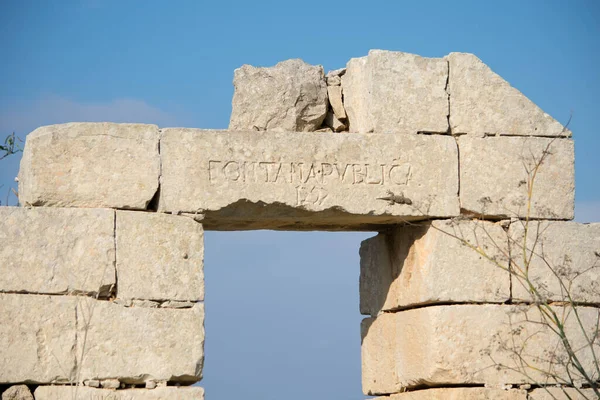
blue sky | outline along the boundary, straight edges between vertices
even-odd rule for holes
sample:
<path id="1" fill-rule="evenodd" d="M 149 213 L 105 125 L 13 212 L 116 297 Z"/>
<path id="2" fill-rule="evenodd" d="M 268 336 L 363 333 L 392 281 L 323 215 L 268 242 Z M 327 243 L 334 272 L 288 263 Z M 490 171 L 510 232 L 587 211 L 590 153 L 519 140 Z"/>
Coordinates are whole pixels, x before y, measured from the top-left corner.
<path id="1" fill-rule="evenodd" d="M 387 1 L 303 2 L 268 1 L 92 1 L 0 1 L 0 134 L 14 131 L 22 137 L 40 125 L 72 121 L 146 122 L 166 126 L 226 128 L 231 108 L 233 70 L 245 63 L 267 67 L 287 58 L 301 58 L 312 64 L 322 64 L 326 70 L 343 67 L 349 58 L 366 55 L 369 49 L 399 50 L 437 58 L 453 51 L 472 52 L 556 119 L 565 123 L 571 114 L 576 148 L 576 214 L 579 221 L 600 221 L 600 188 L 598 184 L 600 139 L 596 120 L 600 89 L 600 2 L 594 1 Z M 293 233 L 254 232 L 238 233 L 210 233 L 206 236 L 207 330 L 205 381 L 209 399 L 228 399 L 246 394 L 248 399 L 303 398 L 361 399 L 358 298 L 358 245 L 369 234 Z M 4 205 L 6 192 L 18 170 L 19 156 L 0 161 L 0 199 Z"/>

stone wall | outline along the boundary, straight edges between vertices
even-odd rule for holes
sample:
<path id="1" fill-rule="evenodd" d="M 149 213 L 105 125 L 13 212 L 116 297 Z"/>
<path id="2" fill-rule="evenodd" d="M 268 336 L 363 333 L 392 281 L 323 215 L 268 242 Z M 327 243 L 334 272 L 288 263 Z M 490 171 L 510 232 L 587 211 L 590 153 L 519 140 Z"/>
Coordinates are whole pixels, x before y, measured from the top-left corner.
<path id="1" fill-rule="evenodd" d="M 204 333 L 203 229 L 364 230 L 381 232 L 360 245 L 360 312 L 369 316 L 362 323 L 363 393 L 395 399 L 552 399 L 549 376 L 533 370 L 524 375 L 513 363 L 547 362 L 556 377 L 568 379 L 556 360 L 565 360 L 556 336 L 543 324 L 539 303 L 547 304 L 561 319 L 584 368 L 593 368 L 596 356 L 586 341 L 597 335 L 600 253 L 600 224 L 574 224 L 574 154 L 570 131 L 550 117 L 471 54 L 454 53 L 437 59 L 402 53 L 375 50 L 326 75 L 322 68 L 291 59 L 268 69 L 244 66 L 235 71 L 233 107 L 229 131 L 171 128 L 140 124 L 74 123 L 42 127 L 28 135 L 19 175 L 20 208 L 0 208 L 0 261 L 5 267 L 0 279 L 0 384 L 5 398 L 40 399 L 203 399 L 203 389 L 191 385 L 202 378 Z M 521 271 L 539 288 L 534 294 L 517 272 Z M 515 359 L 516 349 L 528 349 Z"/>

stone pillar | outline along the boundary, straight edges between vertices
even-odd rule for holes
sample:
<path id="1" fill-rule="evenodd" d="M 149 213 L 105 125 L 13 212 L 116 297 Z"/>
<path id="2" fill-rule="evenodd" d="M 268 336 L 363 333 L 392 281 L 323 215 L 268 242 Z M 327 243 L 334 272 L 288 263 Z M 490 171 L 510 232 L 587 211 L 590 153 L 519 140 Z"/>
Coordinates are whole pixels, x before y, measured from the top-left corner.
<path id="1" fill-rule="evenodd" d="M 203 389 L 195 387 L 176 387 L 170 385 L 190 385 L 202 379 L 204 332 L 203 230 L 201 224 L 185 216 L 105 209 L 0 207 L 0 264 L 4 266 L 0 279 L 0 343 L 0 384 L 32 383 L 40 385 L 34 394 L 36 399 L 105 398 L 107 389 L 120 389 L 113 398 L 134 399 L 168 398 L 187 399 L 203 398 Z"/>

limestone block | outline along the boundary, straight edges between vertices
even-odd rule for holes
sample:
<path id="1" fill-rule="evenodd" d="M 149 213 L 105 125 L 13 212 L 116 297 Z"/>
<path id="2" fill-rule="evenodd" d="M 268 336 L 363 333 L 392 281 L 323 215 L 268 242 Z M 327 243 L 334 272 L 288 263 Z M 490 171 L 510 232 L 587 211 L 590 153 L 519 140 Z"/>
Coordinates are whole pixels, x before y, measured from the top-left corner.
<path id="1" fill-rule="evenodd" d="M 81 380 L 113 378 L 117 376 L 122 383 L 142 383 L 148 380 L 160 380 L 192 383 L 201 379 L 204 354 L 203 350 L 204 338 L 204 310 L 202 302 L 192 308 L 180 309 L 125 307 L 109 302 L 87 298 L 78 305 L 78 331 L 77 354 L 84 354 L 84 360 L 81 366 Z"/>
<path id="2" fill-rule="evenodd" d="M 484 221 L 471 221 L 437 220 L 430 223 L 412 224 L 395 228 L 393 232 L 378 235 L 361 243 L 360 305 L 361 313 L 376 316 L 380 311 L 419 305 L 454 302 L 506 302 L 510 297 L 510 278 L 508 270 L 508 238 L 500 225 Z"/>
<path id="3" fill-rule="evenodd" d="M 324 73 L 322 66 L 312 66 L 299 59 L 282 61 L 273 67 L 261 68 L 245 65 L 235 70 L 234 75 L 234 85 L 235 89 L 232 104 L 232 110 L 229 129 L 235 130 L 312 131 L 319 129 L 327 111 L 327 89 Z"/>
<path id="4" fill-rule="evenodd" d="M 448 89 L 450 96 L 450 125 L 453 134 L 472 134 L 482 136 L 486 134 L 545 136 L 549 137 L 562 136 L 571 136 L 571 132 L 543 111 L 519 91 L 494 72 L 473 54 L 461 53 L 452 53 L 446 57 L 449 63 L 449 74 Z"/>
<path id="5" fill-rule="evenodd" d="M 76 360 L 75 348 L 76 340 L 76 297 L 68 296 L 58 296 L 15 294 L 0 294 L 0 354 L 0 383 L 24 382 L 39 383 L 66 382 L 73 378 Z"/>
<path id="6" fill-rule="evenodd" d="M 361 323 L 361 335 L 362 383 L 363 393 L 368 395 L 387 394 L 399 392 L 402 386 L 395 365 L 397 361 L 402 361 L 401 357 L 397 360 L 398 355 L 396 351 L 397 346 L 396 334 L 397 324 L 394 323 L 393 314 L 383 314 L 377 318 L 365 318 Z"/>
<path id="7" fill-rule="evenodd" d="M 461 208 L 471 212 L 488 216 L 526 218 L 528 211 L 528 188 L 535 166 L 539 164 L 532 187 L 530 218 L 547 219 L 572 219 L 574 215 L 574 150 L 573 141 L 569 139 L 532 138 L 522 137 L 496 137 L 478 138 L 464 136 L 459 138 L 460 164 L 460 196 Z M 539 162 L 543 156 L 543 161 L 540 166 Z"/>
<path id="8" fill-rule="evenodd" d="M 342 77 L 342 85 L 344 96 L 344 104 L 350 124 L 350 132 L 407 133 L 427 132 L 434 133 L 446 133 L 448 129 L 448 119 L 449 107 L 446 87 L 448 76 L 448 63 L 443 59 L 425 58 L 414 54 L 377 50 L 371 50 L 366 57 L 352 59 L 348 62 L 346 72 Z"/>
<path id="9" fill-rule="evenodd" d="M 77 209 L 0 207 L 0 263 L 2 270 L 0 277 L 0 292 L 60 293 L 81 292 L 106 294 L 115 283 L 114 211 L 103 209 Z"/>
<path id="10" fill-rule="evenodd" d="M 340 86 L 341 84 L 341 76 L 343 76 L 346 72 L 346 68 L 342 68 L 340 69 L 329 71 L 326 75 L 326 81 L 328 86 Z"/>
<path id="11" fill-rule="evenodd" d="M 510 384 L 531 384 L 548 380 L 545 374 L 533 368 L 549 371 L 563 379 L 567 379 L 566 369 L 559 363 L 566 357 L 558 336 L 541 323 L 539 311 L 533 306 L 489 305 L 462 305 L 426 307 L 394 313 L 383 313 L 374 319 L 370 318 L 363 322 L 362 356 L 363 360 L 363 391 L 367 394 L 384 394 L 400 392 L 404 388 L 461 384 L 465 385 L 474 384 L 498 387 Z M 584 369 L 591 372 L 594 365 L 593 356 L 572 312 L 556 307 L 556 312 L 565 320 L 565 331 Z M 594 334 L 599 311 L 590 307 L 579 307 L 578 311 L 587 335 Z M 517 354 L 533 367 L 526 370 L 521 369 Z M 596 353 L 600 350 L 600 345 L 594 344 Z"/>
<path id="12" fill-rule="evenodd" d="M 453 137 L 433 135 L 410 135 L 307 133 L 301 135 L 273 132 L 241 132 L 169 128 L 162 131 L 161 147 L 162 167 L 162 183 L 159 205 L 161 211 L 204 214 L 203 227 L 211 229 L 238 229 L 279 228 L 310 229 L 316 227 L 347 229 L 422 218 L 426 216 L 458 216 L 457 190 L 458 186 L 457 148 Z M 395 201 L 402 195 L 411 201 Z"/>
<path id="13" fill-rule="evenodd" d="M 527 226 L 525 221 L 518 221 L 510 224 L 509 233 L 511 242 L 511 258 L 515 272 L 521 276 L 528 266 L 529 279 L 534 287 L 543 298 L 550 301 L 569 301 L 568 293 L 572 300 L 578 302 L 600 304 L 600 223 L 584 224 L 574 222 L 556 221 L 530 222 Z M 518 300 L 533 301 L 532 297 L 524 284 L 525 280 L 513 275 L 513 297 Z M 523 243 L 526 247 L 525 253 L 528 263 L 523 262 Z M 527 239 L 524 243 L 525 233 L 525 227 L 527 227 Z"/>
<path id="14" fill-rule="evenodd" d="M 342 97 L 342 86 L 328 86 L 327 89 L 330 104 L 334 113 L 336 118 L 340 120 L 345 120 L 347 117 L 344 107 Z"/>
<path id="15" fill-rule="evenodd" d="M 527 400 L 527 392 L 523 390 L 507 390 L 487 388 L 434 388 L 436 389 L 417 390 L 417 391 L 394 394 L 388 397 L 379 397 L 373 400 Z"/>
<path id="16" fill-rule="evenodd" d="M 188 217 L 157 213 L 149 213 L 130 211 L 117 211 L 116 218 L 117 258 L 117 268 L 119 282 L 117 296 L 122 299 L 179 300 L 199 301 L 204 299 L 203 258 L 204 254 L 202 225 Z"/>
<path id="17" fill-rule="evenodd" d="M 61 400 L 65 399 L 80 400 L 181 400 L 204 400 L 204 388 L 192 386 L 188 387 L 177 387 L 173 386 L 150 389 L 134 389 L 114 390 L 100 389 L 87 387 L 57 386 L 39 386 L 35 391 L 35 400 Z"/>
<path id="18" fill-rule="evenodd" d="M 158 148 L 159 128 L 154 125 L 102 123 L 69 123 L 41 127 L 30 133 L 27 137 L 19 174 L 19 199 L 22 205 L 68 207 L 107 207 L 126 209 L 145 209 L 157 190 L 160 167 Z"/>
<path id="19" fill-rule="evenodd" d="M 346 125 L 338 119 L 332 111 L 328 111 L 324 122 L 326 126 L 330 127 L 333 132 L 340 132 L 345 130 L 346 129 Z"/>
<path id="20" fill-rule="evenodd" d="M 34 400 L 33 396 L 27 385 L 14 385 L 5 390 L 2 394 L 2 400 Z"/>
<path id="21" fill-rule="evenodd" d="M 594 392 L 593 389 L 557 388 L 559 387 L 550 387 L 548 388 L 542 388 L 534 389 L 529 395 L 529 400 L 586 400 L 599 398 Z"/>

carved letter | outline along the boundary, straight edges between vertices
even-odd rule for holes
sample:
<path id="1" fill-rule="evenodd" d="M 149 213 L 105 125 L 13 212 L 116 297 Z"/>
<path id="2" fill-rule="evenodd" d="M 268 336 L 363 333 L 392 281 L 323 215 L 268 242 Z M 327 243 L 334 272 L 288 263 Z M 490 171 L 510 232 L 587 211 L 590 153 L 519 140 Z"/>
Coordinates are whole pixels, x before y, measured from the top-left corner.
<path id="1" fill-rule="evenodd" d="M 324 181 L 326 180 L 325 178 L 332 175 L 333 171 L 333 168 L 331 164 L 329 163 L 321 163 L 321 172 L 320 170 L 321 176 L 321 183 L 323 184 L 327 183 Z"/>
<path id="2" fill-rule="evenodd" d="M 389 176 L 390 180 L 393 184 L 400 185 L 407 185 L 410 177 L 410 164 L 407 163 L 402 165 L 392 165 L 389 171 Z"/>
<path id="3" fill-rule="evenodd" d="M 370 165 L 369 164 L 365 164 L 366 173 L 366 183 L 369 184 L 382 184 L 383 176 L 384 175 L 372 177 L 369 177 L 369 169 Z M 375 171 L 379 170 L 379 168 L 375 168 Z"/>
<path id="4" fill-rule="evenodd" d="M 305 180 L 304 183 L 307 183 L 311 178 L 315 180 L 315 181 L 317 180 L 317 176 L 315 172 L 314 164 L 312 163 L 311 163 Z"/>
<path id="5" fill-rule="evenodd" d="M 302 169 L 303 163 L 291 163 L 290 174 L 290 183 L 294 183 L 294 176 L 296 176 L 297 177 L 297 181 L 301 183 L 303 182 L 303 171 Z"/>
<path id="6" fill-rule="evenodd" d="M 353 169 L 353 175 L 354 177 L 353 184 L 362 183 L 364 179 L 365 176 L 362 170 L 362 165 L 358 164 L 354 164 L 352 165 Z"/>
<path id="7" fill-rule="evenodd" d="M 223 172 L 226 178 L 233 181 L 237 181 L 240 177 L 240 171 L 239 164 L 234 161 L 230 161 L 225 164 L 223 168 Z"/>
<path id="8" fill-rule="evenodd" d="M 340 179 L 340 182 L 344 183 L 344 182 L 348 168 L 352 165 L 350 164 L 345 164 L 345 166 L 343 172 L 340 172 L 340 169 L 337 163 L 335 164 L 336 170 Z"/>

